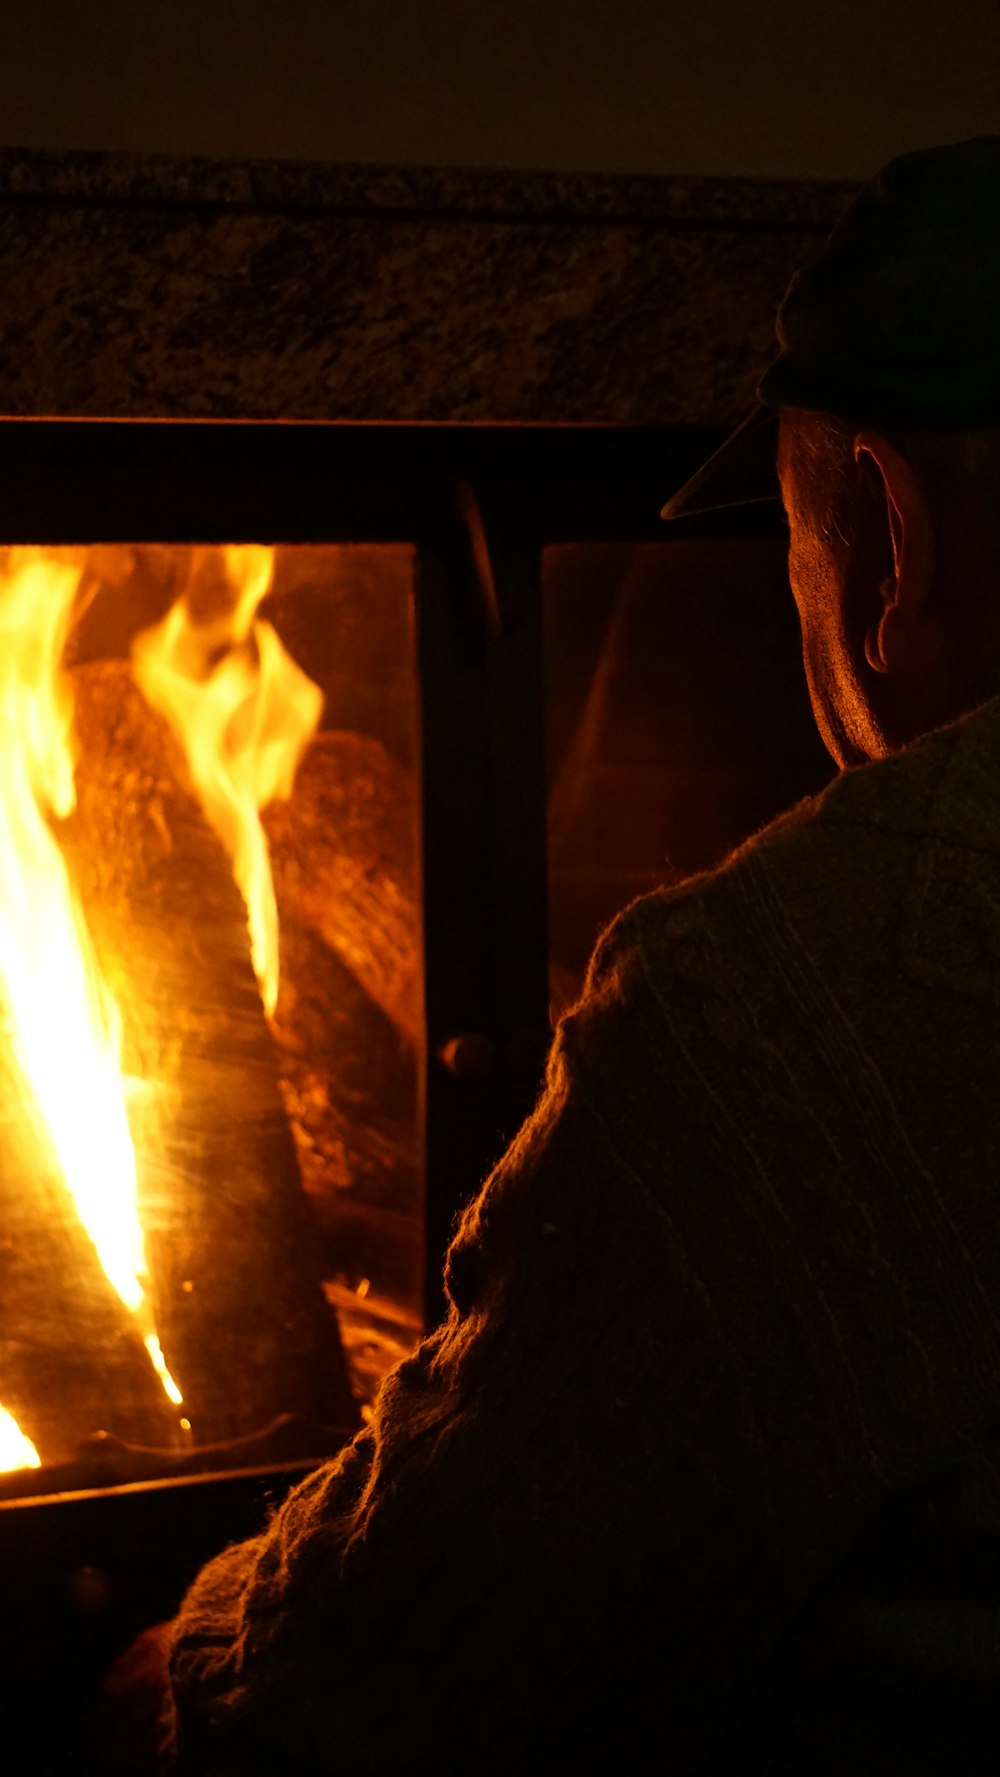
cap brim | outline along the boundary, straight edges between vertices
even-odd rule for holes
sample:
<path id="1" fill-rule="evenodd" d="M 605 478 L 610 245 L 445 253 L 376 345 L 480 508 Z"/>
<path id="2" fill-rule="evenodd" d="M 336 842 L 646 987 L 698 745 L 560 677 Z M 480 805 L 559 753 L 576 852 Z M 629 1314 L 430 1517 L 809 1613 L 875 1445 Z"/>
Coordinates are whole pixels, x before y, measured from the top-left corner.
<path id="1" fill-rule="evenodd" d="M 663 506 L 660 517 L 667 520 L 692 518 L 713 513 L 730 513 L 742 507 L 780 507 L 781 494 L 777 471 L 778 409 L 761 404 L 747 418 Z"/>

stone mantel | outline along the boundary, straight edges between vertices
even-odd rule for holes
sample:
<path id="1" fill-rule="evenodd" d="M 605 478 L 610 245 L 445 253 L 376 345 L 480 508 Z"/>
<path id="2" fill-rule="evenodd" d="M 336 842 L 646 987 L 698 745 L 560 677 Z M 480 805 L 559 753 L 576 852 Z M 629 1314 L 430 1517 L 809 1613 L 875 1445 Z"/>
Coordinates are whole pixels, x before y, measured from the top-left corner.
<path id="1" fill-rule="evenodd" d="M 0 150 L 0 415 L 100 418 L 726 426 L 743 413 L 772 348 L 774 307 L 794 268 L 818 245 L 853 191 L 848 185 L 782 181 L 505 173 L 286 163 L 238 163 L 100 154 Z"/>

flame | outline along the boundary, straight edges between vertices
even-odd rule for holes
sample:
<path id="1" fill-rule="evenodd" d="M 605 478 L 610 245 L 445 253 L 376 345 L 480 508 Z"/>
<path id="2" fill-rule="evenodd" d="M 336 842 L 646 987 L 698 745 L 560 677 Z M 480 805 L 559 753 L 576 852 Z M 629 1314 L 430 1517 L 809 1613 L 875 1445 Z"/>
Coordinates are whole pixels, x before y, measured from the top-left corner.
<path id="1" fill-rule="evenodd" d="M 48 816 L 65 819 L 75 807 L 72 694 L 60 661 L 81 572 L 79 567 L 31 549 L 13 549 L 0 569 L 0 978 L 13 1044 L 77 1211 L 113 1288 L 134 1316 L 151 1361 L 171 1402 L 182 1400 L 164 1362 L 144 1286 L 146 1260 L 137 1204 L 135 1158 L 126 1114 L 120 1062 L 120 1017 L 103 979 Z"/>
<path id="2" fill-rule="evenodd" d="M 204 812 L 231 859 L 234 877 L 246 903 L 252 960 L 268 1016 L 275 1010 L 279 980 L 278 921 L 267 843 L 258 814 L 272 799 L 289 797 L 298 763 L 322 713 L 322 693 L 285 651 L 272 625 L 255 617 L 273 574 L 274 549 L 256 545 L 227 546 L 224 559 L 229 595 L 226 610 L 202 617 L 196 611 L 188 588 L 160 624 L 139 634 L 132 647 L 135 677 L 149 703 L 167 719 L 184 748 L 193 782 Z"/>
<path id="3" fill-rule="evenodd" d="M 41 1466 L 40 1458 L 34 1444 L 20 1429 L 15 1419 L 0 1403 L 0 1474 L 26 1468 L 36 1468 Z"/>

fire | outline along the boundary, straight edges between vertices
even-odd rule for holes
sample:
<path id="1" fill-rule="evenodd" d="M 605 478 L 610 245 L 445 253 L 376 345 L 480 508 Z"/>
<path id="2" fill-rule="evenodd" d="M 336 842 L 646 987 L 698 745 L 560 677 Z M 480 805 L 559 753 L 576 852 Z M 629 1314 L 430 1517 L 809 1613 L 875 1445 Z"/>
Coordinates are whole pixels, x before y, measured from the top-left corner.
<path id="1" fill-rule="evenodd" d="M 171 1402 L 182 1400 L 164 1361 L 145 1289 L 146 1259 L 137 1203 L 135 1158 L 126 1113 L 120 1061 L 120 1018 L 103 979 L 49 819 L 65 819 L 75 807 L 72 694 L 60 662 L 80 578 L 81 568 L 33 549 L 10 549 L 0 569 L 0 980 L 12 1042 L 77 1211 L 113 1288 L 134 1317 L 151 1361 Z"/>
<path id="2" fill-rule="evenodd" d="M 200 614 L 190 586 L 161 623 L 137 636 L 132 648 L 136 680 L 150 704 L 167 719 L 184 748 L 193 782 L 206 817 L 224 844 L 247 909 L 253 963 L 268 1016 L 275 1010 L 279 982 L 278 919 L 267 844 L 258 812 L 272 800 L 290 796 L 298 763 L 322 713 L 322 693 L 286 653 L 272 625 L 255 617 L 273 574 L 274 549 L 240 544 L 224 550 L 227 590 L 224 609 Z M 194 574 L 211 563 L 203 551 L 195 557 Z"/>
<path id="3" fill-rule="evenodd" d="M 20 1429 L 15 1419 L 0 1403 L 0 1474 L 30 1467 L 36 1468 L 41 1466 L 39 1455 L 32 1442 Z"/>

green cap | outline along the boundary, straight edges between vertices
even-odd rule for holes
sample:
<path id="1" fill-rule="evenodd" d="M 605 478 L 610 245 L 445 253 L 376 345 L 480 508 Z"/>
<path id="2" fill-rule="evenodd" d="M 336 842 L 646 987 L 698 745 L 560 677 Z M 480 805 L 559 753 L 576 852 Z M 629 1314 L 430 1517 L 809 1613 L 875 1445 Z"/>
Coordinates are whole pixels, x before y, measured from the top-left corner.
<path id="1" fill-rule="evenodd" d="M 761 378 L 757 394 L 768 408 L 816 409 L 864 426 L 953 430 L 1000 427 L 1000 135 L 906 153 L 889 162 L 854 199 L 822 248 L 792 279 L 776 318 L 779 354 Z M 735 436 L 748 471 L 745 492 L 740 495 L 726 444 L 706 466 L 664 507 L 664 516 L 678 517 L 762 499 L 763 460 L 748 463 L 746 423 Z M 760 450 L 770 449 L 773 476 L 773 428 L 759 427 Z"/>
<path id="2" fill-rule="evenodd" d="M 868 424 L 949 429 L 1000 426 L 1000 135 L 905 154 L 892 161 L 858 194 L 820 252 L 794 276 L 777 315 L 780 354 L 758 384 L 761 400 L 773 405 L 815 409 Z"/>

